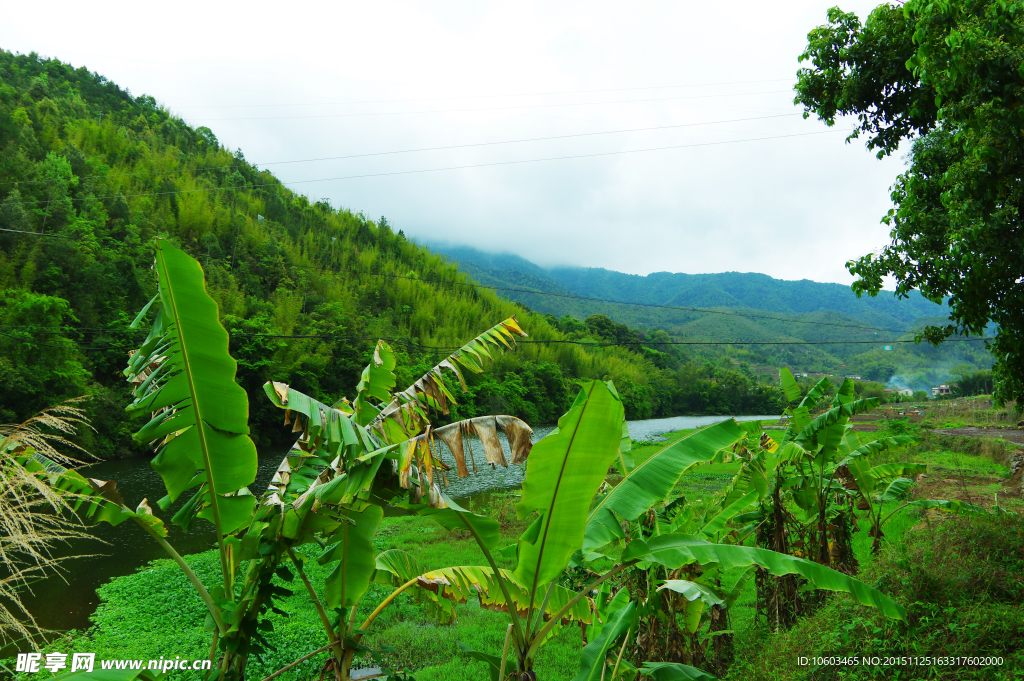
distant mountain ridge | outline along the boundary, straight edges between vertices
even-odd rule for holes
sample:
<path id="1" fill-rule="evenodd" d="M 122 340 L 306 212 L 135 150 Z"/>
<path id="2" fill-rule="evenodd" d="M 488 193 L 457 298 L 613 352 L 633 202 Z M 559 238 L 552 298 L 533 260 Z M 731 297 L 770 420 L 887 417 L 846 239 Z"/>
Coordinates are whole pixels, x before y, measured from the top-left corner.
<path id="1" fill-rule="evenodd" d="M 832 311 L 867 325 L 906 330 L 922 318 L 945 317 L 944 306 L 931 302 L 915 291 L 908 299 L 898 300 L 894 294 L 858 298 L 847 285 L 802 280 L 794 281 L 775 279 L 766 274 L 731 272 L 708 274 L 694 274 L 657 272 L 646 276 L 629 274 L 601 268 L 543 268 L 517 255 L 488 253 L 470 247 L 444 244 L 430 244 L 430 249 L 453 260 L 483 283 L 512 288 L 528 288 L 549 293 L 609 299 L 623 302 L 701 308 L 735 308 L 796 315 Z M 558 315 L 578 313 L 579 305 L 564 299 L 507 291 L 507 297 L 522 302 L 539 311 Z M 690 316 L 665 321 L 690 322 Z M 625 312 L 628 318 L 635 313 Z"/>

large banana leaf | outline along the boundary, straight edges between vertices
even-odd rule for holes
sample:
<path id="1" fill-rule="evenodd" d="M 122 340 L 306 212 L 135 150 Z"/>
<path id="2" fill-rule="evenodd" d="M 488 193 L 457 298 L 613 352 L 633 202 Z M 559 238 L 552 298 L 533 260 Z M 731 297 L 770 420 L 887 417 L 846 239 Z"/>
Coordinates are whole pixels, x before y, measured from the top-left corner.
<path id="1" fill-rule="evenodd" d="M 910 508 L 929 509 L 935 508 L 956 513 L 966 513 L 989 514 L 989 510 L 983 507 L 957 500 L 916 500 L 905 505 Z"/>
<path id="2" fill-rule="evenodd" d="M 891 436 L 878 439 L 862 445 L 858 443 L 852 447 L 840 464 L 846 463 L 851 459 L 857 457 L 870 457 L 882 452 L 913 444 L 920 442 L 919 438 L 911 436 Z M 847 435 L 853 435 L 852 431 Z"/>
<path id="3" fill-rule="evenodd" d="M 852 416 L 876 408 L 881 402 L 879 398 L 867 398 L 845 402 L 841 402 L 817 417 L 806 426 L 796 437 L 794 441 L 801 446 L 809 450 L 819 447 L 833 451 L 837 451 L 845 431 L 845 426 Z"/>
<path id="4" fill-rule="evenodd" d="M 580 661 L 580 671 L 572 681 L 601 681 L 606 677 L 607 655 L 608 651 L 618 639 L 625 635 L 636 622 L 636 603 L 629 602 L 626 606 L 615 611 L 604 625 L 601 630 L 583 649 Z"/>
<path id="5" fill-rule="evenodd" d="M 134 436 L 138 442 L 158 441 L 158 453 L 151 465 L 162 476 L 171 502 L 188 488 L 202 485 L 196 512 L 208 506 L 220 536 L 245 524 L 252 511 L 254 496 L 226 496 L 250 485 L 256 477 L 257 452 L 248 434 L 248 403 L 245 391 L 234 381 L 237 365 L 228 352 L 228 335 L 219 322 L 217 305 L 205 290 L 202 268 L 194 259 L 161 239 L 156 240 L 156 265 L 159 309 L 147 340 L 131 358 L 125 373 L 134 386 L 134 402 L 127 408 L 131 412 L 154 412 L 152 419 Z"/>
<path id="6" fill-rule="evenodd" d="M 927 465 L 919 463 L 890 463 L 875 466 L 870 469 L 870 474 L 877 480 L 881 481 L 890 480 L 901 477 L 919 475 L 927 472 Z"/>
<path id="7" fill-rule="evenodd" d="M 732 418 L 696 432 L 662 449 L 636 467 L 602 498 L 589 514 L 584 535 L 583 551 L 592 551 L 623 536 L 617 516 L 627 521 L 632 521 L 665 498 L 682 476 L 696 465 L 710 461 L 721 450 L 732 445 L 745 436 L 745 432 Z"/>
<path id="8" fill-rule="evenodd" d="M 496 550 L 500 541 L 500 527 L 497 521 L 488 517 L 475 514 L 463 508 L 453 501 L 441 494 L 439 506 L 432 506 L 425 504 L 417 504 L 405 499 L 399 500 L 391 505 L 395 508 L 400 508 L 414 512 L 419 515 L 430 518 L 448 530 L 467 529 L 474 533 L 483 547 L 490 551 Z"/>
<path id="9" fill-rule="evenodd" d="M 634 560 L 654 562 L 672 569 L 695 563 L 705 566 L 715 564 L 724 569 L 756 565 L 767 570 L 774 575 L 798 574 L 806 579 L 816 588 L 848 593 L 859 603 L 876 608 L 888 617 L 906 621 L 906 610 L 892 599 L 879 591 L 842 573 L 806 560 L 764 549 L 733 545 L 713 544 L 691 535 L 679 534 L 668 534 L 651 538 L 647 541 L 635 540 L 628 545 L 622 556 L 623 561 Z"/>
<path id="10" fill-rule="evenodd" d="M 559 419 L 558 428 L 535 445 L 528 462 L 521 500 L 517 506 L 517 515 L 524 519 L 535 511 L 540 515 L 518 541 L 518 564 L 514 574 L 517 581 L 534 592 L 537 585 L 555 580 L 568 563 L 573 553 L 581 548 L 590 505 L 619 449 L 623 408 L 621 401 L 601 381 L 592 381 L 584 386 L 572 409 Z"/>
<path id="11" fill-rule="evenodd" d="M 456 402 L 443 381 L 444 371 L 453 372 L 465 389 L 465 383 L 459 366 L 476 373 L 482 373 L 485 360 L 492 360 L 491 349 L 514 348 L 516 336 L 527 337 L 513 316 L 497 324 L 484 332 L 436 365 L 406 389 L 394 395 L 391 400 L 368 425 L 389 442 L 398 442 L 418 434 L 428 423 L 427 410 L 432 408 L 442 413 L 448 413 L 447 404 Z"/>
<path id="12" fill-rule="evenodd" d="M 891 481 L 878 497 L 878 501 L 882 503 L 899 500 L 904 498 L 908 495 L 909 491 L 913 484 L 913 481 L 907 478 L 898 478 Z"/>

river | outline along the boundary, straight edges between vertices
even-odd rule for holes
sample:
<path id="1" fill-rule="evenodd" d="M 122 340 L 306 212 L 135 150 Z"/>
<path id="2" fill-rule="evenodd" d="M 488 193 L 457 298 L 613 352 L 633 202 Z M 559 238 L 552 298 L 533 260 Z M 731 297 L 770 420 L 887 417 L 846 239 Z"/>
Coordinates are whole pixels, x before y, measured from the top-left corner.
<path id="1" fill-rule="evenodd" d="M 82 541 L 65 548 L 64 555 L 90 553 L 66 561 L 64 577 L 51 577 L 34 586 L 34 593 L 23 600 L 41 627 L 54 631 L 86 628 L 98 603 L 97 588 L 114 577 L 131 573 L 155 559 L 167 557 L 160 547 L 133 522 L 125 522 L 115 528 L 104 523 L 94 527 L 91 534 L 101 541 Z M 115 480 L 127 504 L 132 507 L 147 497 L 155 510 L 157 500 L 166 494 L 161 479 L 152 469 L 146 457 L 103 461 L 90 465 L 81 471 L 87 477 L 103 480 Z M 451 486 L 444 490 L 448 496 L 463 503 L 476 496 L 500 489 L 514 489 L 521 486 L 525 468 L 518 466 L 482 471 L 461 480 L 450 475 Z M 630 435 L 635 440 L 657 439 L 658 435 L 686 428 L 695 428 L 726 420 L 728 416 L 679 416 L 629 422 Z M 188 535 L 168 521 L 168 542 L 184 555 L 203 551 L 215 547 L 215 537 L 210 524 L 198 520 Z M 260 448 L 257 478 L 251 489 L 265 490 L 285 452 L 283 448 Z M 535 428 L 534 442 L 550 433 L 552 426 Z M 738 416 L 736 420 L 776 420 L 778 416 Z M 167 520 L 182 499 L 167 513 L 157 512 Z"/>

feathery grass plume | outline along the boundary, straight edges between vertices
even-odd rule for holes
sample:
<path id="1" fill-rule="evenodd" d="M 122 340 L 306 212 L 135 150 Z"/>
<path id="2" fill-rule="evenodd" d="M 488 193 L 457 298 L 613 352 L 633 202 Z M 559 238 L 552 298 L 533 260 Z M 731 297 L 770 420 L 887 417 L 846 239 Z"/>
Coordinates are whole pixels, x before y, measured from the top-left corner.
<path id="1" fill-rule="evenodd" d="M 82 461 L 64 452 L 70 451 L 79 456 L 92 457 L 70 439 L 82 425 L 89 426 L 85 413 L 79 406 L 86 398 L 80 396 L 43 410 L 21 424 L 0 424 L 0 646 L 23 638 L 34 642 L 34 635 L 42 631 L 22 602 L 23 593 L 31 590 L 31 583 L 48 575 L 60 575 L 60 565 L 67 557 L 54 556 L 54 544 L 88 536 L 72 507 L 77 495 L 51 486 L 51 472 L 80 465 Z M 34 472 L 26 463 L 33 460 L 43 466 Z"/>

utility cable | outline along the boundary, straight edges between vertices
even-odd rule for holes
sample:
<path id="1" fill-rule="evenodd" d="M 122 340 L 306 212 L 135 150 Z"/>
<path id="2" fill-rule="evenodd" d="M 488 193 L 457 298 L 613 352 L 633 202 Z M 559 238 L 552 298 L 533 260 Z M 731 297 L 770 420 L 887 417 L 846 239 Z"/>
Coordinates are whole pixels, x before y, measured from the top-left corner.
<path id="1" fill-rule="evenodd" d="M 288 189 L 290 185 L 405 175 L 501 166 L 554 161 L 613 156 L 657 151 L 704 147 L 819 135 L 836 132 L 836 129 L 732 140 L 644 148 L 559 156 L 541 158 L 512 160 L 454 166 L 361 174 L 302 180 L 289 181 L 287 186 L 280 180 L 266 183 L 197 188 L 193 189 L 104 196 L 88 196 L 69 199 L 74 202 L 108 199 L 146 197 L 202 193 L 217 191 L 262 188 L 279 186 Z M 27 203 L 35 204 L 47 202 L 43 200 L 35 200 Z"/>
<path id="2" fill-rule="evenodd" d="M 258 120 L 285 120 L 342 118 L 376 116 L 407 115 L 446 113 L 465 113 L 579 106 L 589 106 L 656 102 L 757 95 L 787 93 L 792 90 L 776 90 L 770 91 L 682 96 L 673 97 L 624 100 L 616 100 L 597 102 L 578 102 L 537 104 L 510 106 L 454 109 L 439 109 L 404 111 L 327 114 L 316 114 L 285 116 L 262 116 L 226 117 L 217 118 L 199 117 L 192 120 L 199 122 L 212 122 Z"/>
<path id="3" fill-rule="evenodd" d="M 579 133 L 507 140 L 439 146 L 314 158 L 258 163 L 252 161 L 251 165 L 258 173 L 258 167 L 262 166 L 307 163 L 425 152 L 534 142 L 628 133 L 645 132 L 770 119 L 777 118 L 789 118 L 802 115 L 798 113 L 792 113 L 713 121 Z M 232 170 L 236 167 L 232 164 L 166 171 L 79 176 L 81 180 L 96 178 L 103 180 L 127 177 L 160 176 L 223 170 Z M 53 179 L 11 181 L 0 183 L 0 186 L 19 184 L 28 185 L 32 184 L 51 183 Z"/>
<path id="4" fill-rule="evenodd" d="M 597 94 L 601 93 L 656 90 L 755 84 L 782 82 L 792 82 L 792 77 L 774 79 L 693 84 L 637 87 L 608 89 L 555 91 L 525 93 L 478 95 L 469 95 L 449 97 L 435 97 L 380 100 L 359 100 L 335 102 L 296 104 L 261 104 L 205 105 L 183 106 L 175 107 L 179 109 L 214 108 L 258 108 L 298 106 L 340 106 L 358 104 L 397 103 L 427 101 L 447 101 L 473 99 L 486 99 L 539 96 L 548 96 L 582 94 Z"/>

